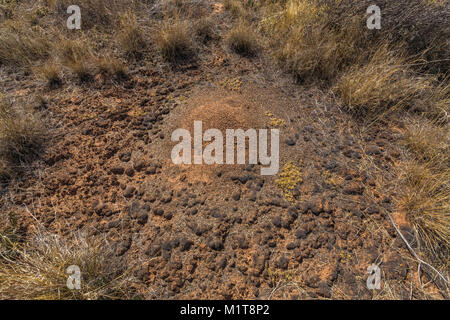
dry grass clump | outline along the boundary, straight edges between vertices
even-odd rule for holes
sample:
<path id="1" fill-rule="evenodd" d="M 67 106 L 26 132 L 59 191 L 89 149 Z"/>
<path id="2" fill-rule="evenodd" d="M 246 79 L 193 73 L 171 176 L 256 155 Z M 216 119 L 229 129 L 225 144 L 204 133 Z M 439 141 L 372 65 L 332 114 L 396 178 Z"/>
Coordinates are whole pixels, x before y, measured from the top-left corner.
<path id="1" fill-rule="evenodd" d="M 430 4 L 423 0 L 401 1 L 401 3 L 384 0 L 376 2 L 382 9 L 382 30 L 369 30 L 366 26 L 366 9 L 373 4 L 370 0 L 357 1 L 345 0 L 336 1 L 332 0 L 264 1 L 259 6 L 260 21 L 259 28 L 266 37 L 267 43 L 273 54 L 283 67 L 303 81 L 323 80 L 327 83 L 331 82 L 349 67 L 366 63 L 372 52 L 384 43 L 393 43 L 403 46 L 408 55 L 416 58 L 415 70 L 447 73 L 450 61 L 447 53 L 450 49 L 450 29 L 446 22 L 450 17 L 450 6 L 446 4 Z"/>
<path id="2" fill-rule="evenodd" d="M 33 62 L 48 57 L 50 48 L 50 44 L 48 40 L 38 28 L 27 28 L 21 25 L 17 22 L 14 21 L 10 23 L 5 23 L 0 26 L 0 64 L 11 65 L 17 66 L 19 67 L 28 66 Z"/>
<path id="3" fill-rule="evenodd" d="M 250 57 L 256 55 L 259 49 L 258 39 L 256 34 L 250 27 L 243 23 L 241 23 L 234 27 L 231 31 L 228 37 L 227 41 L 230 48 L 235 52 L 240 55 Z"/>
<path id="4" fill-rule="evenodd" d="M 9 166 L 18 165 L 22 163 L 30 162 L 38 156 L 42 148 L 45 135 L 45 131 L 43 123 L 39 117 L 32 111 L 25 107 L 15 107 L 5 99 L 1 97 L 0 102 L 0 158 Z"/>
<path id="5" fill-rule="evenodd" d="M 409 220 L 416 228 L 423 251 L 440 266 L 444 269 L 448 268 L 448 256 L 450 252 L 450 139 L 450 130 L 448 125 L 433 121 L 418 118 L 407 124 L 404 140 L 407 148 L 410 153 L 411 159 L 404 169 L 402 179 L 404 190 L 402 194 L 401 204 L 406 212 Z"/>
<path id="6" fill-rule="evenodd" d="M 400 0 L 396 1 L 384 0 L 379 0 L 375 3 L 370 0 L 355 1 L 351 0 L 313 0 L 309 2 L 325 7 L 327 24 L 330 29 L 344 29 L 348 26 L 347 19 L 358 16 L 364 20 L 361 29 L 364 41 L 358 45 L 374 46 L 377 41 L 402 44 L 409 55 L 414 56 L 420 55 L 423 59 L 422 64 L 415 66 L 419 69 L 431 71 L 437 74 L 447 72 L 450 65 L 448 58 L 448 53 L 450 49 L 450 29 L 447 22 L 450 18 L 450 6 L 448 1 L 420 0 Z M 369 30 L 365 27 L 366 9 L 373 4 L 379 5 L 382 15 L 381 30 Z"/>
<path id="7" fill-rule="evenodd" d="M 127 56 L 132 57 L 138 59 L 142 58 L 146 49 L 148 45 L 144 35 L 140 27 L 134 14 L 129 13 L 122 17 L 121 24 L 121 32 L 119 36 L 119 42 L 121 47 L 125 52 Z"/>
<path id="8" fill-rule="evenodd" d="M 68 68 L 71 72 L 75 74 L 78 79 L 82 82 L 86 82 L 91 80 L 93 75 L 93 69 L 92 62 L 94 56 L 88 42 L 82 39 L 73 40 L 63 39 L 60 43 L 58 47 L 59 56 L 64 66 Z"/>
<path id="9" fill-rule="evenodd" d="M 265 34 L 274 55 L 280 64 L 289 72 L 295 75 L 300 81 L 321 80 L 332 80 L 347 64 L 361 60 L 359 56 L 365 51 L 358 46 L 362 42 L 364 28 L 361 16 L 345 17 L 345 28 L 333 25 L 330 20 L 330 8 L 314 1 L 301 0 L 299 1 L 289 1 L 281 5 L 277 3 L 268 6 L 265 11 L 264 16 L 259 25 L 260 30 Z"/>
<path id="10" fill-rule="evenodd" d="M 193 57 L 194 53 L 194 45 L 191 39 L 189 24 L 176 18 L 174 21 L 165 21 L 159 30 L 159 32 L 156 43 L 163 57 L 166 61 L 175 62 L 179 61 L 182 59 L 189 59 Z"/>
<path id="11" fill-rule="evenodd" d="M 407 69 L 405 59 L 397 57 L 393 51 L 384 46 L 376 52 L 368 63 L 362 66 L 356 66 L 342 76 L 337 85 L 337 90 L 343 102 L 352 112 L 363 115 L 381 114 L 385 112 L 397 110 L 415 110 L 423 112 L 430 112 L 435 106 L 435 102 L 433 98 L 433 78 L 426 76 L 416 75 Z"/>
<path id="12" fill-rule="evenodd" d="M 20 242 L 22 237 L 20 230 L 18 219 L 16 215 L 13 211 L 9 211 L 8 213 L 1 216 L 0 219 L 0 223 L 1 227 L 0 232 L 0 259 L 4 256 L 13 256 L 13 248 L 12 244 Z"/>
<path id="13" fill-rule="evenodd" d="M 1 2 L 4 0 L 0 1 L 0 23 L 1 23 L 8 19 L 12 17 L 12 11 L 11 7 L 7 5 L 8 4 Z"/>
<path id="14" fill-rule="evenodd" d="M 124 80 L 128 79 L 128 70 L 125 64 L 121 61 L 115 58 L 107 56 L 108 57 L 103 57 L 99 59 L 98 58 L 97 66 L 101 74 L 109 76 L 114 78 L 117 80 Z"/>
<path id="15" fill-rule="evenodd" d="M 82 299 L 128 299 L 133 297 L 132 289 L 130 285 L 131 277 L 127 275 L 125 267 L 116 259 L 110 246 L 100 241 L 89 241 L 82 234 L 76 234 L 70 242 L 61 240 L 58 236 L 44 231 L 36 234 L 30 241 L 23 243 L 16 242 L 5 232 L 0 233 L 0 243 L 3 250 L 0 250 L 0 299 L 34 299 L 45 300 Z M 71 289 L 67 288 L 67 280 L 69 276 L 66 269 L 72 265 L 79 266 L 81 273 L 81 289 Z"/>

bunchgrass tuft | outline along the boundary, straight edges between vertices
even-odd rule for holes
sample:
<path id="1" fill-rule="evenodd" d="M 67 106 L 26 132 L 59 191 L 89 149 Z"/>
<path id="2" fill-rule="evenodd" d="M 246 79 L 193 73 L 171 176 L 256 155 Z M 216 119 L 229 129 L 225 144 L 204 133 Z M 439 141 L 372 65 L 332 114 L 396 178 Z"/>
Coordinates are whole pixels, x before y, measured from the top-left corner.
<path id="1" fill-rule="evenodd" d="M 194 46 L 191 38 L 189 25 L 186 21 L 182 21 L 176 18 L 175 20 L 165 21 L 160 28 L 157 40 L 157 45 L 162 56 L 166 61 L 173 62 L 179 62 L 182 60 L 188 60 L 194 57 Z"/>

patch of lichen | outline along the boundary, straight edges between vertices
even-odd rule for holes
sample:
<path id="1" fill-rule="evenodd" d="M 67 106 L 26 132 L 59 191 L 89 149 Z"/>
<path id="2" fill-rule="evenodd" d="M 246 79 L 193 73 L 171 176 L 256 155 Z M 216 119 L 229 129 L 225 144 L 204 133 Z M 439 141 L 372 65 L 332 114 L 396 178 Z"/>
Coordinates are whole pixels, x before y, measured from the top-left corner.
<path id="1" fill-rule="evenodd" d="M 302 173 L 300 169 L 297 165 L 292 162 L 287 162 L 283 167 L 280 174 L 279 173 L 279 178 L 274 181 L 282 191 L 285 198 L 289 201 L 294 201 L 293 191 L 296 186 L 302 182 Z"/>
<path id="2" fill-rule="evenodd" d="M 226 78 L 226 79 L 220 82 L 220 85 L 225 88 L 232 91 L 239 91 L 241 90 L 242 80 L 239 78 Z"/>
<path id="3" fill-rule="evenodd" d="M 273 114 L 267 111 L 266 110 L 265 115 L 271 118 L 269 122 L 269 125 L 272 127 L 284 127 L 286 126 L 286 122 L 285 120 L 280 118 L 276 118 Z"/>
<path id="4" fill-rule="evenodd" d="M 323 173 L 322 171 L 322 176 L 327 184 L 335 187 L 339 185 L 340 185 L 339 177 L 336 175 L 327 170 L 326 169 Z"/>
<path id="5" fill-rule="evenodd" d="M 293 281 L 293 272 L 290 270 L 280 270 L 266 266 L 266 271 L 270 282 L 273 287 L 280 284 L 284 284 L 289 283 Z"/>

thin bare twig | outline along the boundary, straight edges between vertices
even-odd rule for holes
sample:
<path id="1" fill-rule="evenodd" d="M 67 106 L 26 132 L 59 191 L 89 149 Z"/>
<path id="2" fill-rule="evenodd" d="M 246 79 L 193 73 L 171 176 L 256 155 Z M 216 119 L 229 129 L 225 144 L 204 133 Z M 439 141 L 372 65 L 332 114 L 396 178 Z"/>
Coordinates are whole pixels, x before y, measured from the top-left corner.
<path id="1" fill-rule="evenodd" d="M 444 275 L 441 274 L 438 270 L 428 263 L 424 261 L 419 257 L 405 238 L 396 225 L 392 217 L 389 213 L 386 212 L 392 224 L 396 231 L 400 236 L 413 256 L 416 258 L 419 263 L 419 267 L 418 272 L 420 269 L 420 265 L 423 264 L 431 268 L 444 282 L 448 284 L 449 282 Z M 419 272 L 418 277 L 419 275 L 419 281 L 421 284 L 420 274 L 421 273 Z"/>

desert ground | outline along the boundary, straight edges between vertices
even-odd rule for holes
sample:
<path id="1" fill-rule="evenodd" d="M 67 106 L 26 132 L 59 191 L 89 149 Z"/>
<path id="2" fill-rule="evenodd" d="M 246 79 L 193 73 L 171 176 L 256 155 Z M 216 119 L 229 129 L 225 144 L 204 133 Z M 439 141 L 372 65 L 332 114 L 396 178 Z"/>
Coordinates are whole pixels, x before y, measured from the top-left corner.
<path id="1" fill-rule="evenodd" d="M 448 1 L 416 0 L 383 1 L 317 0 L 34 0 L 0 0 L 0 299 L 449 299 L 450 200 L 449 77 L 450 5 Z M 175 164 L 171 156 L 173 131 L 182 127 L 192 133 L 194 121 L 201 121 L 206 129 L 279 129 L 279 173 L 261 176 L 261 164 Z M 68 266 L 80 266 L 81 288 L 74 290 L 66 285 Z M 381 10 L 381 28 L 369 29 L 367 8 L 375 3 Z M 368 288 L 369 267 L 375 265 L 380 269 L 380 288 Z M 71 4 L 79 6 L 81 14 L 81 28 L 69 28 Z"/>

